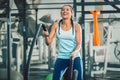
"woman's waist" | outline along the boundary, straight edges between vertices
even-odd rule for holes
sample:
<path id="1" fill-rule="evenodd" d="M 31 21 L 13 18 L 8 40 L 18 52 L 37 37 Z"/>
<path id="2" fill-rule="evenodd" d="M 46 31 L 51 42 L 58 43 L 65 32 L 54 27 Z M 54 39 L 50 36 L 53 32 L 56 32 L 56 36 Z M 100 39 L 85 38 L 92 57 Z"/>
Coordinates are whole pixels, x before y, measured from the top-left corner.
<path id="1" fill-rule="evenodd" d="M 69 59 L 72 52 L 58 52 L 58 58 L 60 58 Z M 80 56 L 80 52 L 76 53 L 75 57 L 79 57 Z"/>

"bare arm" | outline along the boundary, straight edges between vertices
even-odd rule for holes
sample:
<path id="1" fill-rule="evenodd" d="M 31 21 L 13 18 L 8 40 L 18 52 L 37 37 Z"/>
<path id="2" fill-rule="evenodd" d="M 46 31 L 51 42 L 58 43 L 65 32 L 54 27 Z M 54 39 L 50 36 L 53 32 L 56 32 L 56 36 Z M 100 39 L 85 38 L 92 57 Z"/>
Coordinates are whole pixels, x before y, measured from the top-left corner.
<path id="1" fill-rule="evenodd" d="M 50 33 L 48 31 L 44 31 L 45 39 L 45 41 L 47 45 L 51 44 L 52 41 L 54 37 L 58 24 L 56 21 L 55 23 L 53 23 Z"/>
<path id="2" fill-rule="evenodd" d="M 74 56 L 78 51 L 79 53 L 80 48 L 81 50 L 81 46 L 82 42 L 81 44 L 82 40 L 82 33 L 81 26 L 77 23 L 76 22 L 75 27 L 76 39 L 76 47 L 74 51 L 72 52 L 71 57 L 75 57 Z"/>

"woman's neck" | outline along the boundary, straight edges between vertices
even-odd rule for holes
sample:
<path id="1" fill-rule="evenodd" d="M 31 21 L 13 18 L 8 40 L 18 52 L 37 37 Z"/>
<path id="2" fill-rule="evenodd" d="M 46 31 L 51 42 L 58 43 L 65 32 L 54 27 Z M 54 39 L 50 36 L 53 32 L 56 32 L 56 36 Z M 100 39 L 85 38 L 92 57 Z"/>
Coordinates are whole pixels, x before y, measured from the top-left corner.
<path id="1" fill-rule="evenodd" d="M 71 20 L 69 19 L 63 19 L 62 22 L 62 24 L 71 24 Z"/>
<path id="2" fill-rule="evenodd" d="M 71 27 L 71 20 L 70 19 L 68 20 L 64 20 L 63 18 L 62 23 L 62 29 L 66 31 L 70 29 Z"/>

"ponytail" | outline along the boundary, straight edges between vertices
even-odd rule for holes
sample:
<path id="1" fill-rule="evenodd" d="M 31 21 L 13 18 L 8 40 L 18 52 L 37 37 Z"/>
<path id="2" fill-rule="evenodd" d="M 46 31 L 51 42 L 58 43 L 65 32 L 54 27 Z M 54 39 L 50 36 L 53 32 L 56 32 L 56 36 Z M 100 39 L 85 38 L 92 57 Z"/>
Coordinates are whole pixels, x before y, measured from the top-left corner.
<path id="1" fill-rule="evenodd" d="M 59 24 L 58 29 L 58 33 L 60 36 L 60 26 L 62 25 L 60 25 L 62 21 L 62 19 L 61 19 L 58 24 Z"/>

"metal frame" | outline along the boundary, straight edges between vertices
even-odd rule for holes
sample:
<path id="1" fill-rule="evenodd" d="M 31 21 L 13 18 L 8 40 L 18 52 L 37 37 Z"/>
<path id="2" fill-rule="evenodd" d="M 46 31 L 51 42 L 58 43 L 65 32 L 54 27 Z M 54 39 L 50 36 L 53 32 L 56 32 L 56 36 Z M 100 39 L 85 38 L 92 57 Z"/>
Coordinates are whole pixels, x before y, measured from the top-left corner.
<path id="1" fill-rule="evenodd" d="M 26 68 L 27 60 L 27 38 L 28 40 L 27 36 L 27 32 L 26 19 L 26 0 L 22 0 L 23 6 L 23 11 L 22 15 L 24 16 L 22 16 L 23 22 L 23 45 L 24 43 L 23 48 L 23 74 L 24 80 L 27 80 Z"/>
<path id="2" fill-rule="evenodd" d="M 8 61 L 7 70 L 8 70 L 7 75 L 7 79 L 9 80 L 13 79 L 12 78 L 11 74 L 12 76 L 11 71 L 11 58 L 12 54 L 11 43 L 11 8 L 10 3 L 11 5 L 11 0 L 7 0 L 8 4 L 6 8 L 7 10 L 5 11 L 9 14 L 7 14 L 7 20 L 8 18 L 7 23 L 7 53 L 8 59 L 7 63 Z"/>
<path id="3" fill-rule="evenodd" d="M 11 80 L 12 76 L 11 78 L 11 55 L 12 57 L 11 50 L 11 24 L 10 26 L 11 18 L 11 13 L 10 8 L 11 10 L 10 6 L 10 2 L 12 1 L 8 0 L 7 0 L 8 4 L 6 8 L 7 10 L 6 9 L 7 13 L 7 19 L 8 17 L 7 24 L 7 38 L 8 36 L 7 43 L 7 47 L 8 51 L 7 49 L 8 62 L 7 60 L 8 64 L 7 69 L 8 70 L 7 75 L 7 79 L 10 80 Z"/>
<path id="4" fill-rule="evenodd" d="M 102 5 L 110 5 L 114 8 L 118 10 L 109 10 L 101 11 L 101 14 L 114 13 L 120 13 L 120 8 L 115 5 L 120 5 L 120 1 L 115 2 L 115 1 L 104 0 L 104 2 L 85 2 L 85 0 L 81 0 L 81 2 L 76 2 L 78 1 L 74 0 L 75 16 L 76 16 L 77 13 L 81 12 L 82 14 L 82 20 L 81 18 L 82 22 L 81 20 L 82 25 L 81 23 L 82 29 L 82 49 L 83 57 L 82 55 L 83 59 L 83 64 L 84 74 L 83 72 L 84 80 L 85 80 L 85 16 L 86 14 L 90 14 L 90 12 L 85 10 L 85 6 L 89 6 Z M 81 6 L 81 11 L 77 11 L 77 6 Z M 105 69 L 107 65 L 107 64 L 106 62 L 105 65 Z"/>
<path id="5" fill-rule="evenodd" d="M 82 2 L 77 2 L 76 5 L 81 6 L 82 5 L 87 6 L 100 5 L 119 5 L 120 3 L 119 4 L 120 0 L 119 2 L 115 2 L 106 0 L 103 1 L 105 2 L 85 2 L 85 0 L 84 1 L 83 3 L 82 0 L 80 1 Z"/>

